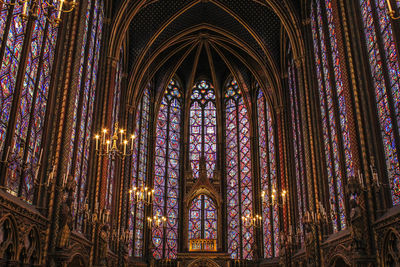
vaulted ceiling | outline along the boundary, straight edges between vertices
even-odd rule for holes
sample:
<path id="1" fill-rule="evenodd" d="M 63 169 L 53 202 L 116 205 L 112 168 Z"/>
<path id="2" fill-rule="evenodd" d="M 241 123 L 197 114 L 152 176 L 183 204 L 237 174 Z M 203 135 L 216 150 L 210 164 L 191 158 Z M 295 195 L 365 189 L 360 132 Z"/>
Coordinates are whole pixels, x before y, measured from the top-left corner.
<path id="1" fill-rule="evenodd" d="M 245 86 L 250 87 L 252 77 L 264 87 L 272 91 L 280 90 L 280 69 L 283 53 L 282 38 L 286 38 L 286 31 L 298 23 L 301 6 L 304 1 L 298 0 L 137 0 L 116 1 L 112 0 L 113 9 L 114 33 L 111 39 L 125 36 L 114 41 L 114 47 L 122 44 L 122 38 L 126 42 L 129 70 L 129 87 L 131 91 L 130 97 L 132 102 L 140 93 L 140 89 L 152 77 L 157 77 L 157 90 L 160 91 L 168 80 L 175 75 L 180 78 L 184 88 L 189 88 L 196 78 L 205 76 L 212 80 L 217 89 L 231 73 Z M 288 21 L 292 21 L 294 25 L 289 25 Z M 281 13 L 277 12 L 280 8 Z"/>

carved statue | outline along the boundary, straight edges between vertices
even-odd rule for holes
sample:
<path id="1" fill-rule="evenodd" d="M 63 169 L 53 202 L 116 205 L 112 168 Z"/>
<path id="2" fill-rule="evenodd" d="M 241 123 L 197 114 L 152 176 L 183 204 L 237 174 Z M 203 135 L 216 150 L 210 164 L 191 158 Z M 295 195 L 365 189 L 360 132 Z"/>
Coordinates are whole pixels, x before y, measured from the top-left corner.
<path id="1" fill-rule="evenodd" d="M 60 221 L 59 225 L 61 230 L 58 243 L 58 248 L 67 248 L 69 241 L 73 221 L 73 217 L 72 212 L 74 200 L 73 196 L 74 190 L 75 192 L 76 183 L 72 175 L 68 175 L 68 181 L 63 193 L 63 202 L 61 208 L 60 217 Z"/>
<path id="2" fill-rule="evenodd" d="M 316 231 L 315 226 L 311 221 L 309 212 L 307 212 L 305 217 L 309 218 L 303 222 L 304 227 L 306 234 L 305 232 L 305 237 L 306 257 L 307 261 L 312 267 L 316 263 L 315 259 L 316 253 L 315 255 L 316 237 Z"/>
<path id="3" fill-rule="evenodd" d="M 99 260 L 100 265 L 106 265 L 107 254 L 108 250 L 108 244 L 109 232 L 108 225 L 106 224 L 101 227 L 101 228 L 99 236 L 99 248 L 98 252 Z"/>
<path id="4" fill-rule="evenodd" d="M 361 209 L 357 203 L 356 199 L 354 195 L 352 195 L 349 202 L 350 204 L 350 212 L 351 232 L 351 236 L 353 240 L 353 244 L 352 245 L 354 250 L 358 251 L 362 251 L 364 249 L 363 228 Z"/>

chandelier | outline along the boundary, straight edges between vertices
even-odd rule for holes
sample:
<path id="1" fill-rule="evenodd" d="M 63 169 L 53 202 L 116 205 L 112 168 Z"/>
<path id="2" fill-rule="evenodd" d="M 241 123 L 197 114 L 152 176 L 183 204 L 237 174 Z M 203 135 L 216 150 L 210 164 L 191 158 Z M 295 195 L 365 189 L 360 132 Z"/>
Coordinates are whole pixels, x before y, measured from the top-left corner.
<path id="1" fill-rule="evenodd" d="M 279 194 L 276 193 L 279 193 L 275 190 L 277 189 L 272 189 L 271 195 L 271 199 L 269 205 L 274 206 L 272 205 L 276 205 L 282 207 L 285 205 L 287 196 L 287 191 L 285 190 L 281 190 L 283 191 Z M 268 201 L 266 199 L 267 192 L 263 190 L 261 193 L 262 201 L 264 202 Z M 279 197 L 279 195 L 282 199 L 282 204 L 280 204 L 277 200 Z"/>
<path id="2" fill-rule="evenodd" d="M 156 190 L 152 189 L 151 189 L 146 186 L 142 186 L 140 187 L 133 187 L 133 189 L 129 190 L 130 198 L 131 199 L 132 199 L 134 203 L 138 203 L 136 204 L 142 203 L 145 205 L 151 205 L 153 201 L 154 191 Z"/>
<path id="3" fill-rule="evenodd" d="M 22 9 L 21 18 L 26 21 L 30 15 L 36 18 L 38 13 L 37 9 L 40 4 L 43 10 L 46 8 L 48 11 L 47 16 L 50 20 L 52 11 L 55 10 L 55 17 L 51 21 L 57 26 L 61 21 L 61 13 L 68 13 L 73 11 L 77 5 L 76 0 L 52 0 L 48 1 L 44 0 L 19 0 L 21 1 L 13 0 L 0 0 L 0 3 L 5 5 L 12 6 L 21 5 Z M 43 4 L 47 5 L 43 9 Z"/>
<path id="4" fill-rule="evenodd" d="M 115 156 L 124 157 L 129 156 L 133 154 L 134 143 L 135 135 L 131 135 L 131 140 L 130 144 L 125 138 L 125 130 L 119 128 L 117 121 L 114 127 L 114 132 L 109 135 L 107 134 L 112 131 L 110 131 L 106 128 L 102 129 L 101 138 L 99 133 L 95 135 L 96 149 L 96 154 L 100 156 L 106 156 L 110 157 Z"/>
<path id="5" fill-rule="evenodd" d="M 247 214 L 247 216 L 242 216 L 242 220 L 243 224 L 246 228 L 254 227 L 259 228 L 262 226 L 262 216 L 260 215 L 251 216 L 250 214 Z"/>
<path id="6" fill-rule="evenodd" d="M 167 220 L 168 219 L 164 216 L 160 216 L 159 214 L 156 215 L 152 217 L 147 217 L 147 220 L 149 228 L 152 228 L 154 224 L 155 228 L 156 227 L 164 226 Z"/>

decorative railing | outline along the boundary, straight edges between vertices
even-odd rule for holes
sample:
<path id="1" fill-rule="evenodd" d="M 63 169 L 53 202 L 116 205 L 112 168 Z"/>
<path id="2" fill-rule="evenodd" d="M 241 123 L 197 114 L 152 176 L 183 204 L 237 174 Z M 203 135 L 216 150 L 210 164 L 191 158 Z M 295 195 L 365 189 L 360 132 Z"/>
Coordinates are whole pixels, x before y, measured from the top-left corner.
<path id="1" fill-rule="evenodd" d="M 217 239 L 191 239 L 190 242 L 189 251 L 193 251 L 195 252 L 197 251 L 201 252 L 212 251 L 217 251 L 216 240 Z"/>

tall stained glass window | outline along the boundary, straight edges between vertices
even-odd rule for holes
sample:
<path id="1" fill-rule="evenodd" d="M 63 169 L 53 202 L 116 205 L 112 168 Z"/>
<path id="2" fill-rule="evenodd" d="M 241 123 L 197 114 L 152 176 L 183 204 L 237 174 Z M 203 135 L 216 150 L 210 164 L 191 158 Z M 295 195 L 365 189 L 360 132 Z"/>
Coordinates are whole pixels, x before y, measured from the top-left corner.
<path id="1" fill-rule="evenodd" d="M 215 94 L 213 86 L 208 82 L 203 80 L 199 82 L 194 86 L 191 97 L 190 116 L 190 146 L 189 150 L 190 154 L 190 159 L 193 172 L 193 178 L 196 179 L 199 177 L 200 159 L 202 154 L 204 153 L 208 177 L 211 179 L 214 173 L 216 158 L 216 117 Z"/>
<path id="2" fill-rule="evenodd" d="M 263 229 L 263 249 L 265 258 L 279 257 L 279 211 L 277 205 L 271 205 L 272 201 L 271 197 L 273 190 L 277 190 L 277 174 L 275 140 L 274 130 L 271 110 L 261 89 L 257 84 L 258 92 L 257 101 L 258 133 L 258 137 L 260 161 L 261 190 L 265 192 L 265 199 L 262 204 Z"/>
<path id="3" fill-rule="evenodd" d="M 132 177 L 131 186 L 139 188 L 145 185 L 148 171 L 147 169 L 149 129 L 150 115 L 150 96 L 149 85 L 144 91 L 136 116 L 136 123 L 135 134 L 136 138 L 134 144 L 131 169 Z M 129 229 L 132 234 L 133 232 L 133 240 L 131 244 L 129 244 L 129 255 L 136 257 L 143 257 L 143 251 L 144 226 L 145 220 L 144 216 L 145 207 L 143 202 L 137 203 L 133 202 L 133 195 L 131 195 L 131 202 L 129 224 Z"/>
<path id="4" fill-rule="evenodd" d="M 209 196 L 205 195 L 200 195 L 192 200 L 189 210 L 189 240 L 196 239 L 217 239 L 217 209 L 215 204 L 213 200 Z"/>
<path id="5" fill-rule="evenodd" d="M 155 154 L 155 168 L 154 183 L 155 197 L 153 203 L 153 216 L 159 217 L 164 216 L 168 219 L 165 225 L 153 226 L 152 233 L 154 248 L 153 254 L 155 259 L 176 258 L 178 243 L 178 214 L 179 210 L 178 199 L 179 193 L 180 153 L 181 127 L 181 116 L 182 98 L 179 86 L 175 80 L 171 80 L 166 90 L 162 100 L 158 116 L 156 133 Z"/>
<path id="6" fill-rule="evenodd" d="M 295 63 L 291 60 L 289 64 L 288 75 L 289 89 L 291 109 L 292 138 L 293 142 L 294 163 L 294 168 L 296 180 L 297 198 L 297 209 L 298 207 L 297 215 L 298 213 L 297 220 L 298 225 L 301 234 L 303 233 L 303 229 L 302 218 L 305 213 L 307 200 L 306 201 L 307 194 L 305 176 L 306 178 L 305 172 L 302 135 L 301 127 L 299 94 L 297 86 Z M 305 236 L 301 235 L 301 240 L 304 241 L 304 237 Z"/>
<path id="7" fill-rule="evenodd" d="M 74 123 L 71 138 L 70 162 L 68 164 L 67 172 L 73 176 L 77 185 L 74 195 L 75 202 L 74 207 L 75 222 L 74 226 L 76 230 L 81 231 L 82 229 L 83 214 L 75 212 L 80 209 L 86 200 L 88 163 L 91 140 L 92 121 L 96 88 L 101 36 L 101 31 L 103 23 L 103 6 L 102 1 L 89 1 L 88 8 L 86 12 L 85 29 L 81 54 L 79 73 L 78 93 L 77 93 L 74 106 Z"/>
<path id="8" fill-rule="evenodd" d="M 312 6 L 311 15 L 316 67 L 319 92 L 321 116 L 326 165 L 326 169 L 328 180 L 330 208 L 332 216 L 332 225 L 334 232 L 346 228 L 344 193 L 344 182 L 347 177 L 354 175 L 351 152 L 345 99 L 343 90 L 342 73 L 342 66 L 340 60 L 337 46 L 336 31 L 333 19 L 331 0 L 323 1 L 316 0 Z M 324 20 L 323 12 L 325 12 L 327 21 Z M 328 32 L 324 31 L 324 27 L 328 28 Z M 344 163 L 343 167 L 341 163 L 342 159 Z"/>
<path id="9" fill-rule="evenodd" d="M 28 59 L 24 77 L 18 114 L 15 115 L 17 128 L 8 130 L 13 131 L 14 141 L 13 145 L 6 147 L 14 161 L 9 168 L 6 185 L 10 193 L 21 197 L 27 201 L 32 203 L 34 192 L 34 180 L 38 170 L 35 166 L 39 163 L 44 120 L 46 109 L 56 41 L 57 37 L 57 29 L 47 18 L 47 3 L 38 6 L 38 16 L 33 25 L 32 38 L 27 55 Z M 0 150 L 4 150 L 4 142 L 10 115 L 15 88 L 21 53 L 22 45 L 26 37 L 26 22 L 21 20 L 22 5 L 18 4 L 13 6 L 0 3 L 0 29 L 1 47 L 5 53 L 0 55 L 1 59 L 0 82 L 1 89 L 0 96 Z M 5 26 L 10 22 L 10 28 Z"/>
<path id="10" fill-rule="evenodd" d="M 115 88 L 113 96 L 112 110 L 111 131 L 113 133 L 115 129 L 115 123 L 118 122 L 119 115 L 120 109 L 122 79 L 123 69 L 123 51 L 121 48 L 120 55 L 120 59 L 116 67 L 116 73 Z M 108 170 L 107 179 L 105 205 L 107 209 L 112 210 L 112 204 L 114 185 L 114 178 L 116 174 L 116 160 L 111 158 L 110 158 L 108 166 Z"/>
<path id="11" fill-rule="evenodd" d="M 392 188 L 392 205 L 400 205 L 400 173 L 398 143 L 396 143 L 395 135 L 399 140 L 400 130 L 400 90 L 399 86 L 400 80 L 400 75 L 398 53 L 393 37 L 392 25 L 388 16 L 388 12 L 386 4 L 384 0 L 359 0 L 364 29 L 365 36 L 368 55 L 375 93 L 375 97 L 383 144 L 386 158 L 386 162 L 389 180 Z"/>
<path id="12" fill-rule="evenodd" d="M 224 99 L 226 116 L 225 120 L 226 136 L 226 162 L 227 184 L 227 211 L 228 233 L 228 251 L 233 259 L 252 259 L 253 228 L 245 226 L 242 221 L 242 216 L 252 216 L 252 186 L 251 163 L 250 138 L 250 127 L 247 108 L 237 83 L 235 80 L 231 80 L 226 86 Z"/>

